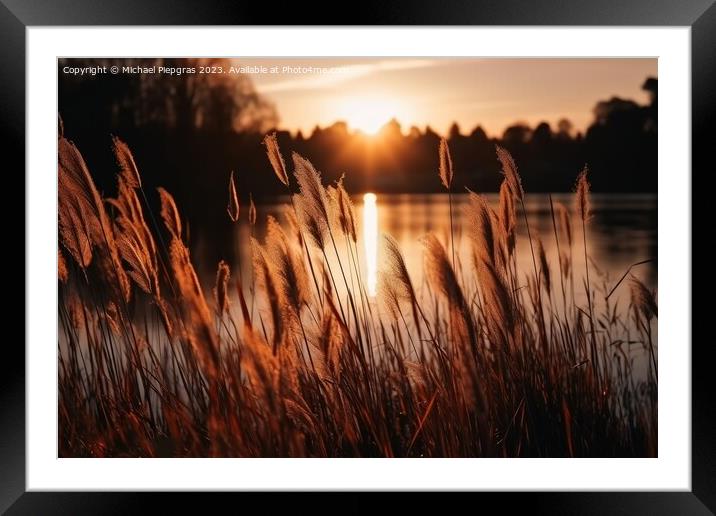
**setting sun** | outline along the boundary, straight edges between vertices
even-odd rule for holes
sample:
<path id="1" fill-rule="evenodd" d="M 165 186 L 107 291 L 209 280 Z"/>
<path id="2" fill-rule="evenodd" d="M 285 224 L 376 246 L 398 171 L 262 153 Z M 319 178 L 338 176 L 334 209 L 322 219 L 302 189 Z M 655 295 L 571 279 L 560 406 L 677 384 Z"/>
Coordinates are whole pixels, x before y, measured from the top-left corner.
<path id="1" fill-rule="evenodd" d="M 359 130 L 367 134 L 373 135 L 377 133 L 383 125 L 387 123 L 391 118 L 399 118 L 403 113 L 399 102 L 394 99 L 374 96 L 353 96 L 343 99 L 340 103 L 336 114 L 338 119 L 346 120 L 348 124 L 351 128 Z"/>

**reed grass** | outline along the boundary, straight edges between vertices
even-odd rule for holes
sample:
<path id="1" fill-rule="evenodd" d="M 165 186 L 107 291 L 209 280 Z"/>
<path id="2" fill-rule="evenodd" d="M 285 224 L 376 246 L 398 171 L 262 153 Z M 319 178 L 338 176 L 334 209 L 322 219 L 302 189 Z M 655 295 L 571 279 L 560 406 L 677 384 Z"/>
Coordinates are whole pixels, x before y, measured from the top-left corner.
<path id="1" fill-rule="evenodd" d="M 452 216 L 449 247 L 433 233 L 424 237 L 426 288 L 416 288 L 397 240 L 385 235 L 378 300 L 368 297 L 359 258 L 356 214 L 342 181 L 326 186 L 309 160 L 294 153 L 292 177 L 273 134 L 265 139 L 268 158 L 278 179 L 292 195 L 284 224 L 270 217 L 265 239 L 253 233 L 259 210 L 250 195 L 246 215 L 252 234 L 241 244 L 250 246 L 253 258 L 251 279 L 222 261 L 218 264 L 212 295 L 205 295 L 190 253 L 180 211 L 169 191 L 159 188 L 160 228 L 145 199 L 139 170 L 128 146 L 115 138 L 118 191 L 116 199 L 102 199 L 77 147 L 59 134 L 59 400 L 59 454 L 63 457 L 526 457 L 657 456 L 657 357 L 654 327 L 657 316 L 656 294 L 635 278 L 629 277 L 629 309 L 617 310 L 613 288 L 585 276 L 586 310 L 575 300 L 572 221 L 582 224 L 584 261 L 590 269 L 586 229 L 589 216 L 589 190 L 585 171 L 578 179 L 574 214 L 560 204 L 552 205 L 552 221 L 558 256 L 550 257 L 540 241 L 529 234 L 533 268 L 521 271 L 516 256 L 518 206 L 529 228 L 524 192 L 514 161 L 505 149 L 496 149 L 504 174 L 497 210 L 480 194 L 470 192 L 465 232 L 471 260 L 457 256 Z M 453 172 L 447 144 L 441 142 L 439 176 L 451 197 Z M 228 217 L 238 222 L 241 189 L 230 175 Z M 649 375 L 637 376 L 633 360 L 635 348 L 649 357 Z"/>

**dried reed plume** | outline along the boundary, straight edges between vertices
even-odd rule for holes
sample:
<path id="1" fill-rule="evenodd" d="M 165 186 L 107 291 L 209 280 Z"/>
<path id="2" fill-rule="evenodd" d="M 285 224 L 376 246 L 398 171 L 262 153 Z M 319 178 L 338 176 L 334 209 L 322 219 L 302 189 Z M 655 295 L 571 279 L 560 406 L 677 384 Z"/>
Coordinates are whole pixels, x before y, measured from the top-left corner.
<path id="1" fill-rule="evenodd" d="M 576 202 L 576 210 L 582 221 L 588 221 L 591 213 L 590 192 L 590 184 L 587 179 L 588 169 L 586 166 L 578 176 L 575 189 L 576 193 L 575 204 Z"/>
<path id="2" fill-rule="evenodd" d="M 425 271 L 429 284 L 445 296 L 453 318 L 458 320 L 460 324 L 458 328 L 454 328 L 460 338 L 466 338 L 474 349 L 476 342 L 474 325 L 462 290 L 443 246 L 434 234 L 430 233 L 423 238 L 423 244 L 425 248 Z"/>
<path id="3" fill-rule="evenodd" d="M 490 332 L 496 340 L 506 343 L 509 335 L 515 330 L 515 315 L 511 295 L 504 278 L 496 269 L 494 265 L 488 262 L 483 262 L 477 266 L 477 273 L 484 299 L 483 308 Z"/>
<path id="4" fill-rule="evenodd" d="M 121 217 L 118 221 L 118 227 L 120 228 L 118 232 L 117 243 L 120 255 L 126 264 L 128 268 L 126 272 L 145 293 L 152 293 L 157 290 L 158 281 L 152 260 L 142 238 L 134 225 L 125 217 Z"/>
<path id="5" fill-rule="evenodd" d="M 276 137 L 276 132 L 266 136 L 263 142 L 266 147 L 269 160 L 278 179 L 287 187 L 289 186 L 289 181 L 285 163 L 279 149 Z"/>
<path id="6" fill-rule="evenodd" d="M 560 248 L 559 262 L 562 275 L 560 280 L 570 277 L 572 241 L 572 226 L 569 211 L 561 202 L 557 202 L 553 204 L 556 206 L 557 215 L 555 223 L 557 227 L 558 232 L 561 236 L 563 244 Z M 566 247 L 563 245 L 566 241 Z M 563 290 L 565 285 L 562 284 Z"/>
<path id="7" fill-rule="evenodd" d="M 117 163 L 120 168 L 120 174 L 130 187 L 135 188 L 141 188 L 141 178 L 140 176 L 132 154 L 126 143 L 121 140 L 117 137 L 113 135 L 112 139 L 113 143 L 113 148 Z"/>
<path id="8" fill-rule="evenodd" d="M 572 229 L 571 220 L 570 216 L 569 211 L 564 204 L 560 202 L 556 202 L 555 205 L 557 209 L 558 215 L 560 233 L 562 234 L 569 248 L 572 244 Z"/>
<path id="9" fill-rule="evenodd" d="M 465 214 L 468 221 L 468 233 L 473 243 L 476 256 L 482 260 L 494 266 L 496 263 L 497 246 L 499 242 L 498 236 L 493 225 L 493 219 L 489 205 L 484 197 L 469 190 L 469 202 L 465 209 Z"/>
<path id="10" fill-rule="evenodd" d="M 302 232 L 299 225 L 299 221 L 297 217 L 298 207 L 294 210 L 287 210 L 284 212 L 284 216 L 289 232 L 296 240 L 297 244 L 299 248 L 303 248 L 304 244 Z M 294 201 L 292 202 L 296 203 L 296 198 L 297 197 L 293 196 Z"/>
<path id="11" fill-rule="evenodd" d="M 230 277 L 230 269 L 227 263 L 222 260 L 219 264 L 217 269 L 216 280 L 214 291 L 214 296 L 219 315 L 223 315 L 229 305 L 228 288 L 228 284 Z"/>
<path id="12" fill-rule="evenodd" d="M 287 307 L 296 320 L 300 320 L 301 307 L 308 302 L 309 285 L 307 272 L 302 258 L 288 238 L 280 224 L 273 217 L 269 215 L 266 242 L 267 256 L 270 260 Z"/>
<path id="13" fill-rule="evenodd" d="M 71 142 L 61 137 L 58 141 L 58 206 L 60 236 L 73 257 L 79 258 L 78 263 L 85 268 L 92 258 L 89 246 L 98 249 L 99 265 L 107 276 L 112 279 L 112 287 L 118 295 L 128 302 L 130 294 L 130 285 L 121 263 L 115 241 L 113 229 L 102 198 L 98 192 L 79 150 Z"/>
<path id="14" fill-rule="evenodd" d="M 323 353 L 329 370 L 335 379 L 339 379 L 341 374 L 341 360 L 340 358 L 345 336 L 343 334 L 341 326 L 331 311 L 326 311 L 322 319 L 319 336 L 319 346 Z"/>
<path id="15" fill-rule="evenodd" d="M 308 198 L 302 195 L 294 195 L 293 198 L 296 209 L 297 228 L 299 228 L 299 232 L 304 232 L 308 235 L 309 239 L 317 248 L 322 249 L 326 248 L 326 243 L 328 227 L 324 218 L 318 214 Z M 293 216 L 288 214 L 289 219 Z"/>
<path id="16" fill-rule="evenodd" d="M 381 270 L 378 274 L 377 297 L 386 312 L 388 313 L 392 320 L 398 320 L 401 314 L 400 306 L 401 304 L 401 299 L 404 299 L 398 289 L 398 287 L 391 274 Z"/>
<path id="17" fill-rule="evenodd" d="M 272 267 L 266 251 L 256 239 L 251 237 L 251 248 L 254 271 L 257 283 L 263 289 L 266 294 L 267 299 L 274 331 L 273 338 L 273 347 L 275 351 L 283 340 L 285 328 L 283 319 L 285 302 L 282 295 L 282 291 L 279 287 L 276 275 Z"/>
<path id="18" fill-rule="evenodd" d="M 543 285 L 548 293 L 551 293 L 551 273 L 544 246 L 542 242 L 541 238 L 537 237 L 537 244 L 538 254 L 540 265 L 540 271 L 543 281 Z"/>
<path id="19" fill-rule="evenodd" d="M 210 312 L 187 249 L 178 238 L 174 236 L 170 245 L 170 260 L 176 285 L 178 285 L 183 317 L 185 322 L 184 326 L 187 336 L 207 378 L 216 379 L 220 366 L 220 359 L 218 349 L 218 339 L 212 325 Z"/>
<path id="20" fill-rule="evenodd" d="M 118 195 L 116 199 L 107 199 L 107 203 L 114 207 L 117 211 L 116 225 L 126 231 L 130 225 L 137 234 L 138 240 L 152 264 L 152 268 L 156 268 L 157 258 L 156 247 L 153 236 L 146 222 L 141 204 L 135 188 L 131 187 L 122 174 L 118 174 L 117 178 L 118 188 Z"/>
<path id="21" fill-rule="evenodd" d="M 391 235 L 383 234 L 384 242 L 384 256 L 385 270 L 387 278 L 397 287 L 400 298 L 407 300 L 412 303 L 416 302 L 417 298 L 413 285 L 408 272 L 406 264 L 398 243 Z"/>
<path id="22" fill-rule="evenodd" d="M 64 257 L 60 249 L 58 249 L 58 278 L 61 283 L 66 283 L 68 278 L 68 271 L 66 262 Z"/>
<path id="23" fill-rule="evenodd" d="M 516 213 L 516 208 L 514 202 L 514 197 L 510 192 L 510 188 L 507 181 L 503 180 L 501 184 L 499 198 L 499 215 L 498 220 L 505 238 L 505 243 L 508 256 L 512 255 L 514 251 L 515 243 Z"/>
<path id="24" fill-rule="evenodd" d="M 337 183 L 336 187 L 339 223 L 344 234 L 347 235 L 355 244 L 357 241 L 357 236 L 354 207 L 343 185 L 344 175 L 340 179 Z"/>
<path id="25" fill-rule="evenodd" d="M 452 206 L 452 198 L 451 185 L 453 178 L 453 169 L 452 160 L 446 138 L 441 138 L 439 148 L 439 176 L 443 184 L 448 191 L 450 229 L 452 260 L 452 265 L 453 269 L 456 269 L 455 245 Z"/>
<path id="26" fill-rule="evenodd" d="M 450 189 L 453 178 L 453 166 L 447 140 L 441 137 L 439 149 L 439 175 L 442 183 L 446 189 Z"/>
<path id="27" fill-rule="evenodd" d="M 90 245 L 99 245 L 103 244 L 102 229 L 98 211 L 102 204 L 85 164 L 75 145 L 62 137 L 58 142 L 59 159 L 58 176 L 58 183 L 59 189 L 58 196 L 60 216 L 72 214 L 77 216 L 82 222 L 81 227 Z M 70 221 L 66 221 L 67 225 L 71 227 Z"/>
<path id="28" fill-rule="evenodd" d="M 115 209 L 114 231 L 120 256 L 128 266 L 127 275 L 146 293 L 152 294 L 157 302 L 158 306 L 162 307 L 157 266 L 157 259 L 158 255 L 154 238 L 145 220 L 141 203 L 137 194 L 137 181 L 128 178 L 128 174 L 120 172 L 117 176 L 117 186 L 118 194 L 116 199 L 106 199 L 107 203 Z"/>
<path id="29" fill-rule="evenodd" d="M 239 218 L 240 209 L 239 202 L 237 192 L 234 179 L 234 173 L 232 170 L 230 174 L 229 185 L 229 199 L 227 207 L 227 212 L 231 220 L 235 223 Z"/>
<path id="30" fill-rule="evenodd" d="M 62 194 L 62 183 L 60 179 L 60 190 L 58 208 L 58 226 L 61 243 L 78 265 L 83 269 L 87 268 L 90 264 L 92 260 L 92 246 L 89 235 L 91 231 L 88 219 L 83 218 L 81 209 L 75 201 L 74 196 Z"/>
<path id="31" fill-rule="evenodd" d="M 331 185 L 326 185 L 325 191 L 328 209 L 330 226 L 340 228 L 343 233 L 345 234 L 343 226 L 340 220 L 340 204 L 337 186 Z"/>
<path id="32" fill-rule="evenodd" d="M 391 311 L 397 310 L 396 315 L 400 312 L 400 301 L 406 301 L 410 303 L 413 320 L 420 336 L 421 332 L 418 314 L 420 310 L 416 293 L 398 242 L 391 236 L 385 233 L 384 238 L 384 269 L 381 273 L 381 281 L 382 287 L 379 291 L 379 298 L 385 296 L 384 302 Z"/>
<path id="33" fill-rule="evenodd" d="M 631 301 L 636 313 L 642 315 L 647 322 L 653 318 L 658 316 L 658 309 L 654 293 L 647 288 L 641 281 L 632 275 L 629 277 L 629 281 L 631 296 Z"/>
<path id="34" fill-rule="evenodd" d="M 319 224 L 327 227 L 329 223 L 329 211 L 328 202 L 325 190 L 321 182 L 321 178 L 319 173 L 310 162 L 298 154 L 294 152 L 292 156 L 294 163 L 294 174 L 298 182 L 301 194 L 304 200 L 303 208 L 315 218 Z"/>
<path id="35" fill-rule="evenodd" d="M 502 166 L 502 171 L 507 181 L 513 196 L 519 201 L 522 202 L 524 198 L 524 191 L 521 183 L 521 179 L 518 173 L 516 165 L 510 153 L 505 149 L 499 146 L 496 146 L 497 157 Z"/>
<path id="36" fill-rule="evenodd" d="M 181 239 L 182 226 L 180 217 L 173 196 L 162 187 L 158 187 L 157 190 L 159 194 L 161 207 L 160 214 L 165 226 L 173 237 Z"/>
<path id="37" fill-rule="evenodd" d="M 270 347 L 254 330 L 246 331 L 245 339 L 246 343 L 245 350 L 241 357 L 241 369 L 246 372 L 248 380 L 252 386 L 254 392 L 261 393 L 261 400 L 268 410 L 274 411 L 278 410 L 278 401 L 280 394 L 280 369 L 278 359 L 272 351 Z"/>
<path id="38" fill-rule="evenodd" d="M 646 332 L 648 348 L 651 360 L 652 372 L 655 376 L 657 373 L 657 368 L 656 355 L 652 338 L 651 321 L 653 318 L 658 317 L 658 309 L 655 296 L 644 284 L 631 274 L 629 279 L 632 307 L 636 323 L 641 326 Z"/>
<path id="39" fill-rule="evenodd" d="M 464 303 L 464 297 L 454 272 L 447 257 L 443 246 L 434 234 L 430 233 L 423 238 L 423 244 L 425 248 L 425 273 L 431 285 L 445 295 L 451 303 L 457 306 Z"/>

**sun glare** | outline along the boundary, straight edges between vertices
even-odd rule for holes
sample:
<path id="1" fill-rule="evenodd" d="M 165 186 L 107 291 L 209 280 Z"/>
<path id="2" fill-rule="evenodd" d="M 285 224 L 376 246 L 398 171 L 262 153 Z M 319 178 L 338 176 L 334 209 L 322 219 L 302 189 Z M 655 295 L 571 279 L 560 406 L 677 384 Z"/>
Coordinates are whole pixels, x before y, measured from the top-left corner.
<path id="1" fill-rule="evenodd" d="M 341 102 L 337 114 L 338 118 L 346 121 L 351 128 L 359 130 L 367 134 L 372 135 L 376 134 L 390 119 L 399 117 L 400 113 L 400 105 L 395 99 L 391 99 L 379 97 L 357 96 L 353 96 L 347 98 Z"/>

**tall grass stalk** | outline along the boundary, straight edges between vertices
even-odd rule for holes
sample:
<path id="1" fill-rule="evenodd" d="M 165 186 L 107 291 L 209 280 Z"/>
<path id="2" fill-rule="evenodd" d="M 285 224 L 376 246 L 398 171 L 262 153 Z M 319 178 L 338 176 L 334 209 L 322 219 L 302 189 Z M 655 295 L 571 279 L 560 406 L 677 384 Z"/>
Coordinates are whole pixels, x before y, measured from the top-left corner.
<path id="1" fill-rule="evenodd" d="M 585 266 L 586 286 L 585 291 L 587 299 L 589 313 L 590 335 L 590 340 L 592 348 L 591 359 L 594 372 L 599 383 L 599 358 L 597 354 L 596 332 L 594 321 L 594 313 L 592 305 L 592 300 L 587 241 L 586 226 L 591 214 L 590 201 L 589 196 L 590 186 L 587 177 L 588 170 L 586 166 L 577 178 L 575 200 L 577 212 L 581 220 L 583 249 Z"/>
<path id="2" fill-rule="evenodd" d="M 455 246 L 454 229 L 452 203 L 452 192 L 451 187 L 454 174 L 452 160 L 449 149 L 447 140 L 441 137 L 439 151 L 439 176 L 443 185 L 448 192 L 449 215 L 452 257 L 452 266 L 455 271 L 456 269 Z"/>

